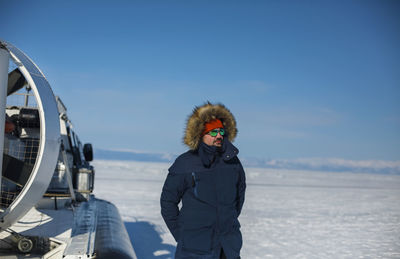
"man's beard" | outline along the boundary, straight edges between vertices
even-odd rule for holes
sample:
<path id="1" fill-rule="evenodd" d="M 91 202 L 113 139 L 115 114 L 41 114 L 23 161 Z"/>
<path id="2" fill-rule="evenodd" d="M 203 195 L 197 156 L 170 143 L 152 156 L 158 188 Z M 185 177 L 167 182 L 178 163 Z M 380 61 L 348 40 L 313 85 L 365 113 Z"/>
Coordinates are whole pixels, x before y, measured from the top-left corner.
<path id="1" fill-rule="evenodd" d="M 222 147 L 223 142 L 223 138 L 219 138 L 214 141 L 214 145 L 219 149 L 223 148 Z"/>

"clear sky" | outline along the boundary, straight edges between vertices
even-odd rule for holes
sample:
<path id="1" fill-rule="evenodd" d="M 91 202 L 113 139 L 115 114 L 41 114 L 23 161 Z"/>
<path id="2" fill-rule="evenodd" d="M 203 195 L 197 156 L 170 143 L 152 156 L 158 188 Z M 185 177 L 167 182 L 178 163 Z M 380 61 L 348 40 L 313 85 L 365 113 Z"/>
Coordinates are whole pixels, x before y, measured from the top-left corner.
<path id="1" fill-rule="evenodd" d="M 207 101 L 224 103 L 236 116 L 239 132 L 236 142 L 242 156 L 275 159 L 288 159 L 313 157 L 364 160 L 400 160 L 400 1 L 151 1 L 0 1 L 0 38 L 12 43 L 29 55 L 45 74 L 57 95 L 61 96 L 78 133 L 83 142 L 92 142 L 96 148 L 178 153 L 187 150 L 181 142 L 186 119 L 195 105 L 200 105 Z"/>

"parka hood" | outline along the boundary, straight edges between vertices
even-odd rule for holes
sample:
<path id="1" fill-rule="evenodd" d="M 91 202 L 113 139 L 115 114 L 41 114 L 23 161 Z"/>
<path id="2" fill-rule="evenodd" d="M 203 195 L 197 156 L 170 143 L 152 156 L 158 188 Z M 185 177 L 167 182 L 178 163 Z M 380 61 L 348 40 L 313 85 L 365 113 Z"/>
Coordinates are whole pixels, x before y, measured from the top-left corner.
<path id="1" fill-rule="evenodd" d="M 215 119 L 219 119 L 222 123 L 227 134 L 224 136 L 231 142 L 233 142 L 236 136 L 238 131 L 236 125 L 236 121 L 232 113 L 222 104 L 212 104 L 208 102 L 203 105 L 195 107 L 192 113 L 187 120 L 184 138 L 183 137 L 183 142 L 192 150 L 196 150 L 201 142 L 202 137 L 202 133 L 205 127 L 205 123 Z"/>

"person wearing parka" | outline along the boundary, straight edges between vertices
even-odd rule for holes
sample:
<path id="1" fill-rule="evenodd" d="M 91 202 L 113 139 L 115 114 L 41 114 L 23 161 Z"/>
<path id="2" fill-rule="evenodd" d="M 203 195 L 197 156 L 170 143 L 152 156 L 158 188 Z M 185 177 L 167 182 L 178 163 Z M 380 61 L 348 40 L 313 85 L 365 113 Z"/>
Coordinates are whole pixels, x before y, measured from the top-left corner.
<path id="1" fill-rule="evenodd" d="M 175 259 L 201 259 L 218 259 L 222 258 L 233 259 L 240 258 L 240 250 L 242 246 L 242 238 L 238 217 L 241 212 L 244 201 L 246 187 L 244 170 L 237 155 L 239 151 L 232 143 L 237 133 L 236 122 L 232 113 L 222 104 L 212 104 L 208 102 L 200 107 L 196 107 L 188 118 L 185 131 L 184 142 L 191 149 L 178 157 L 170 168 L 162 190 L 160 201 L 161 205 L 161 213 L 168 228 L 177 242 L 177 246 L 175 254 Z M 214 139 L 211 135 L 206 137 L 214 142 L 205 144 L 205 135 L 216 128 L 218 132 Z M 181 201 L 182 205 L 180 209 L 178 205 Z"/>

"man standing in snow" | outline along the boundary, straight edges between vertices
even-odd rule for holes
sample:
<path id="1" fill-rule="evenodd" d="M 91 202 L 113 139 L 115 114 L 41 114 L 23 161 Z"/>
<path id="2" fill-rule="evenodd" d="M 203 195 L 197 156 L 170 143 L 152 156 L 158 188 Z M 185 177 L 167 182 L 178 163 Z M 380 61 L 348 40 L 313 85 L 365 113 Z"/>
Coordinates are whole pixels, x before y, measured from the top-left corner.
<path id="1" fill-rule="evenodd" d="M 191 149 L 180 155 L 169 169 L 169 172 L 164 184 L 161 196 L 161 213 L 170 231 L 177 242 L 175 258 L 221 259 L 219 258 L 235 259 L 240 258 L 240 251 L 242 244 L 242 239 L 238 217 L 243 206 L 246 186 L 244 170 L 237 156 L 239 150 L 231 143 L 237 135 L 236 122 L 232 113 L 222 104 L 212 104 L 208 102 L 202 106 L 196 107 L 187 121 L 184 139 L 184 143 Z M 180 211 L 178 205 L 182 200 L 182 206 Z"/>

